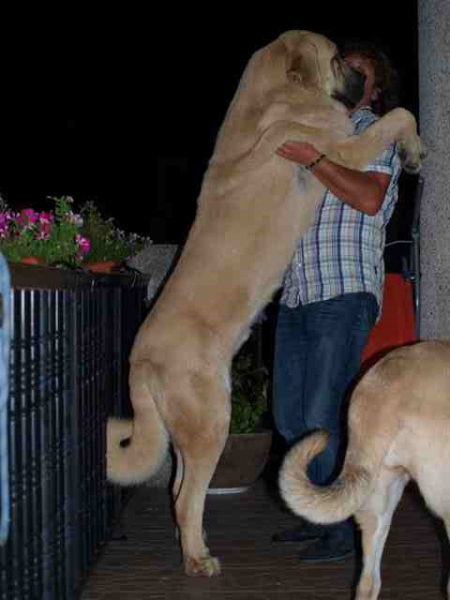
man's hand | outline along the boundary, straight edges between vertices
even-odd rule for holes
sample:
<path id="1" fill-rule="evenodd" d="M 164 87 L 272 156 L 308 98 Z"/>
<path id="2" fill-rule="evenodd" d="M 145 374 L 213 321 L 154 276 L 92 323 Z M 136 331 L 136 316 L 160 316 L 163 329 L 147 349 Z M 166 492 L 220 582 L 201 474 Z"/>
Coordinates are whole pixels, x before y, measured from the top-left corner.
<path id="1" fill-rule="evenodd" d="M 390 175 L 379 172 L 365 172 L 349 169 L 324 158 L 315 166 L 310 171 L 320 182 L 342 201 L 355 209 L 372 216 L 380 209 L 390 181 Z M 311 165 L 321 154 L 311 143 L 304 142 L 287 141 L 277 149 L 276 154 L 283 158 L 304 166 Z"/>
<path id="2" fill-rule="evenodd" d="M 277 149 L 276 154 L 283 158 L 304 166 L 307 166 L 314 162 L 321 154 L 312 144 L 305 142 L 287 141 Z"/>

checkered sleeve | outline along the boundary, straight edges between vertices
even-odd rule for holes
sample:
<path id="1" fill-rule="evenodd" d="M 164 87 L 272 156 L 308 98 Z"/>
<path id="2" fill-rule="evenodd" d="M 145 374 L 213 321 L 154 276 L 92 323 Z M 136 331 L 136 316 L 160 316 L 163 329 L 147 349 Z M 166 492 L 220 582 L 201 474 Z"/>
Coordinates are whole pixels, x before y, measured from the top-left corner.
<path id="1" fill-rule="evenodd" d="M 393 174 L 395 168 L 396 156 L 396 144 L 394 143 L 379 156 L 370 164 L 366 166 L 363 170 L 366 172 L 378 172 L 385 173 L 389 175 Z"/>
<path id="2" fill-rule="evenodd" d="M 386 173 L 392 176 L 396 168 L 396 164 L 398 160 L 396 149 L 396 144 L 392 143 L 387 149 L 370 164 L 363 169 L 366 172 L 377 172 Z M 368 110 L 363 110 L 358 113 L 356 125 L 355 126 L 355 132 L 358 136 L 365 130 L 375 123 L 378 119 L 378 117 Z"/>

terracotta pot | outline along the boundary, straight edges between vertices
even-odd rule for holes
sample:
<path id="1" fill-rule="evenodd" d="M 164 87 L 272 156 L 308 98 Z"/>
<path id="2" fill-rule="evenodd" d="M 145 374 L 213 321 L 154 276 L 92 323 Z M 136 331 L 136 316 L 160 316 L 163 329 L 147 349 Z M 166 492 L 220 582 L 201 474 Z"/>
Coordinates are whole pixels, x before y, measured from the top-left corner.
<path id="1" fill-rule="evenodd" d="M 230 434 L 209 487 L 208 494 L 215 494 L 239 493 L 247 490 L 260 476 L 266 464 L 270 450 L 272 438 L 272 432 L 267 430 L 258 433 L 242 434 Z"/>
<path id="2" fill-rule="evenodd" d="M 110 272 L 116 267 L 120 264 L 116 261 L 110 260 L 104 260 L 106 261 L 90 262 L 85 262 L 84 264 L 90 271 L 95 272 Z"/>
<path id="3" fill-rule="evenodd" d="M 45 259 L 42 258 L 37 256 L 29 256 L 22 258 L 20 262 L 23 264 L 32 265 L 42 265 L 46 263 Z"/>

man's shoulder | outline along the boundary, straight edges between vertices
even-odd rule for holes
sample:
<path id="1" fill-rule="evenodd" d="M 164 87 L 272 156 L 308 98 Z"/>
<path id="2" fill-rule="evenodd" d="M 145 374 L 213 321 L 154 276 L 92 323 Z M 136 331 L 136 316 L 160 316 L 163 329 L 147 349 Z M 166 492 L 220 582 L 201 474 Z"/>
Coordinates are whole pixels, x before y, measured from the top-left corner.
<path id="1" fill-rule="evenodd" d="M 356 111 L 351 115 L 351 119 L 355 126 L 355 134 L 359 134 L 379 119 L 378 115 L 375 114 L 369 106 L 364 106 Z"/>

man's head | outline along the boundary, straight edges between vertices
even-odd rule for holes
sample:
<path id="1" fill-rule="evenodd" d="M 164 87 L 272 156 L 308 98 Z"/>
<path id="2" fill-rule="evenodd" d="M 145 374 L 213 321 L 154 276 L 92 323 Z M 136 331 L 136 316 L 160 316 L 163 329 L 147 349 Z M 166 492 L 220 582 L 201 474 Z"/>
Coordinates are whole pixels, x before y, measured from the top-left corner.
<path id="1" fill-rule="evenodd" d="M 359 106 L 370 105 L 376 113 L 382 115 L 390 110 L 399 104 L 399 81 L 398 74 L 386 54 L 375 45 L 367 42 L 353 41 L 346 43 L 341 51 L 345 62 L 354 69 L 364 74 L 366 78 L 364 94 Z"/>

